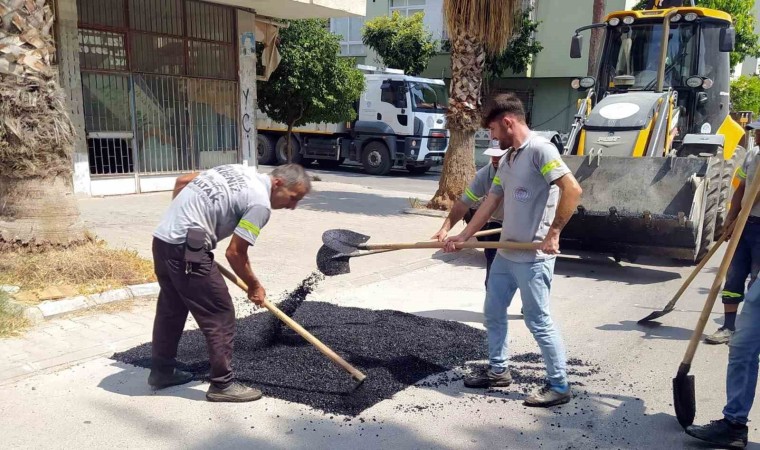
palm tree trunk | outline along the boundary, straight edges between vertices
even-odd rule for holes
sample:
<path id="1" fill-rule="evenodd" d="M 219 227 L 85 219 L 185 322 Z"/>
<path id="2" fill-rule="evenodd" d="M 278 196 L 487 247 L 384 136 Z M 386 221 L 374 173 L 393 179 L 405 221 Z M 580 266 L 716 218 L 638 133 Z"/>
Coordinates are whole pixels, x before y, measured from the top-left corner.
<path id="1" fill-rule="evenodd" d="M 0 245 L 0 249 L 17 248 L 37 251 L 53 247 L 67 247 L 89 241 L 81 220 L 76 199 L 72 191 L 71 179 L 57 176 L 41 178 L 15 179 L 0 177 Z"/>
<path id="2" fill-rule="evenodd" d="M 51 0 L 0 0 L 0 37 L 7 45 L 0 52 L 0 167 L 0 248 L 14 247 L 31 248 L 67 246 L 88 240 L 80 219 L 78 208 L 73 193 L 72 164 L 73 127 L 64 107 L 62 91 L 56 80 L 56 69 L 54 65 L 55 47 L 52 32 L 54 17 Z"/>
<path id="3" fill-rule="evenodd" d="M 443 169 L 437 192 L 427 206 L 431 209 L 449 210 L 456 200 L 460 198 L 464 190 L 475 174 L 474 154 L 475 148 L 475 133 L 480 127 L 480 98 L 485 54 L 482 44 L 472 37 L 462 32 L 454 36 L 451 53 L 452 71 L 449 106 L 447 114 L 447 126 L 451 136 L 448 149 L 445 156 Z"/>

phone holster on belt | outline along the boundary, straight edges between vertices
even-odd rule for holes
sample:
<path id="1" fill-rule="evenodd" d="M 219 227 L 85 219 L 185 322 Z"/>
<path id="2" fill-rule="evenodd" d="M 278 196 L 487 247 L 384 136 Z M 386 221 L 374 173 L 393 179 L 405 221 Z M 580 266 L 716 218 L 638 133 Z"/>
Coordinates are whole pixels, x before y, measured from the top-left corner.
<path id="1" fill-rule="evenodd" d="M 205 256 L 206 246 L 206 238 L 207 236 L 205 230 L 197 228 L 192 228 L 187 231 L 185 247 L 185 262 L 192 263 L 199 263 L 203 262 L 203 257 Z"/>

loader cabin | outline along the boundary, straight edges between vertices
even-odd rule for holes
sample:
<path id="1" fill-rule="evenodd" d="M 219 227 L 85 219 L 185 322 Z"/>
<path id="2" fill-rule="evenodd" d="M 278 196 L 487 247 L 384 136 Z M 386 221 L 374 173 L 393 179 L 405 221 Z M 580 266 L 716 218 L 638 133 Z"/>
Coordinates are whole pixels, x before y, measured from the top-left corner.
<path id="1" fill-rule="evenodd" d="M 735 35 L 730 15 L 724 12 L 705 8 L 679 6 L 670 8 L 612 12 L 603 23 L 580 28 L 572 38 L 571 58 L 581 58 L 582 38 L 580 31 L 592 28 L 604 28 L 606 33 L 597 76 L 573 79 L 573 88 L 584 91 L 592 89 L 597 102 L 609 95 L 623 93 L 676 91 L 675 107 L 671 114 L 676 120 L 672 146 L 677 148 L 686 134 L 715 134 L 728 119 L 730 73 L 729 52 L 733 50 Z M 665 52 L 662 52 L 664 32 L 668 34 Z"/>

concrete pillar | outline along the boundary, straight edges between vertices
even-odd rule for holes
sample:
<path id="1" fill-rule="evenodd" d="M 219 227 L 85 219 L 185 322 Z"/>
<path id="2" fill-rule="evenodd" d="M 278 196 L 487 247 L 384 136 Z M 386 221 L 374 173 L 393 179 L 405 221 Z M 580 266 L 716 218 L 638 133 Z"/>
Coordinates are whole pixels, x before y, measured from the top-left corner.
<path id="1" fill-rule="evenodd" d="M 256 88 L 256 59 L 255 16 L 253 12 L 237 9 L 237 24 L 239 43 L 239 75 L 240 97 L 240 138 L 243 164 L 257 166 L 257 160 L 255 118 L 257 105 Z"/>
<path id="2" fill-rule="evenodd" d="M 90 173 L 84 121 L 83 100 L 80 67 L 78 35 L 78 21 L 76 0 L 57 0 L 57 47 L 59 82 L 65 94 L 69 115 L 74 127 L 75 132 L 74 151 L 73 155 L 74 169 L 73 183 L 75 194 L 91 196 L 90 183 Z"/>

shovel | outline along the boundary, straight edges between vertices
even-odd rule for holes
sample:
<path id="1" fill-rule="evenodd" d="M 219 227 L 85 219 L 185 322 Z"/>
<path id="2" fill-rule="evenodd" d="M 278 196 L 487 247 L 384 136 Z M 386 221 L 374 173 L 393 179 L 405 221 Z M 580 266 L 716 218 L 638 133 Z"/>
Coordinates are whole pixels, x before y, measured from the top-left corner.
<path id="1" fill-rule="evenodd" d="M 723 242 L 727 240 L 726 234 L 724 233 L 703 258 L 700 262 L 693 270 L 673 297 L 661 311 L 654 311 L 644 318 L 640 320 L 636 323 L 641 324 L 655 320 L 665 315 L 674 310 L 675 305 L 690 284 L 710 259 L 717 251 L 721 246 Z"/>
<path id="2" fill-rule="evenodd" d="M 347 230 L 330 230 L 323 235 L 324 244 L 320 249 L 317 255 L 317 266 L 320 271 L 328 276 L 350 273 L 349 258 L 364 256 L 385 251 L 408 249 L 420 249 L 443 248 L 446 243 L 433 241 L 410 243 L 366 244 L 369 236 Z M 456 248 L 462 249 L 467 248 L 482 248 L 528 250 L 537 250 L 541 243 L 493 242 L 465 242 L 457 244 Z"/>
<path id="3" fill-rule="evenodd" d="M 675 413 L 679 423 L 685 428 L 693 423 L 696 411 L 695 388 L 695 379 L 693 375 L 689 375 L 692 361 L 706 324 L 718 295 L 721 289 L 723 280 L 729 267 L 746 223 L 757 196 L 760 191 L 760 166 L 758 166 L 749 189 L 749 195 L 743 203 L 732 234 L 734 238 L 729 240 L 728 246 L 703 308 L 695 329 L 692 335 L 683 359 L 678 369 L 676 377 L 672 381 Z"/>
<path id="4" fill-rule="evenodd" d="M 367 376 L 354 367 L 337 354 L 282 311 L 273 304 L 265 300 L 264 306 L 273 314 L 307 341 L 334 363 L 350 374 L 356 383 L 353 389 L 356 390 L 364 381 Z M 232 272 L 221 265 L 217 265 L 220 272 L 227 278 L 234 283 L 241 289 L 247 293 L 249 287 Z"/>

